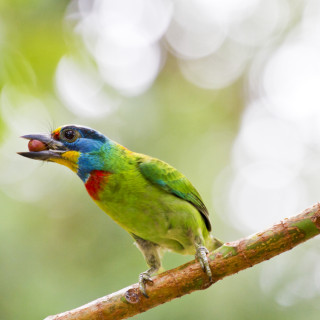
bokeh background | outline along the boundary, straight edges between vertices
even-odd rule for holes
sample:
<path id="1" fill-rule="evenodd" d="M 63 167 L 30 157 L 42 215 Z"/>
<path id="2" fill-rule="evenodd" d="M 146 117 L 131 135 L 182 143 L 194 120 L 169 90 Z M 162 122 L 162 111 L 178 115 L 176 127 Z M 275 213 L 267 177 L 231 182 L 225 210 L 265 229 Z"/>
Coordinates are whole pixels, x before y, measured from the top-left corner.
<path id="1" fill-rule="evenodd" d="M 136 282 L 138 274 L 147 268 L 142 256 L 132 243 L 132 239 L 92 202 L 79 179 L 65 167 L 33 161 L 20 157 L 15 152 L 27 150 L 27 143 L 18 137 L 23 134 L 49 131 L 59 125 L 70 123 L 86 125 L 97 129 L 130 149 L 163 159 L 182 171 L 193 183 L 202 195 L 210 211 L 215 235 L 226 241 L 232 241 L 258 231 L 286 217 L 297 213 L 320 199 L 320 2 L 316 0 L 175 0 L 80 0 L 76 1 L 2 0 L 0 4 L 0 248 L 0 318 L 32 320 L 65 311 Z M 290 252 L 215 284 L 210 289 L 181 298 L 139 315 L 134 319 L 319 319 L 320 303 L 320 240 L 315 238 Z M 169 253 L 164 256 L 164 266 L 169 269 L 193 258 Z"/>

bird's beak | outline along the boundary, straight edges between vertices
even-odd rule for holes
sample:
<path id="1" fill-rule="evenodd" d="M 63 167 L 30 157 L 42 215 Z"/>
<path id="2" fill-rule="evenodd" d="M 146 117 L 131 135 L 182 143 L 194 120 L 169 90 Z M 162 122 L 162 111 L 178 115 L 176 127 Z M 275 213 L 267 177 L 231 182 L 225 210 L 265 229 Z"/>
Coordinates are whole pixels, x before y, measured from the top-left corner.
<path id="1" fill-rule="evenodd" d="M 31 134 L 29 135 L 25 135 L 20 138 L 22 138 L 30 140 L 37 140 L 41 142 L 45 145 L 45 149 L 40 151 L 20 152 L 18 152 L 19 155 L 36 160 L 53 161 L 57 159 L 61 159 L 63 154 L 68 150 L 62 143 L 56 140 L 54 140 L 50 134 Z"/>

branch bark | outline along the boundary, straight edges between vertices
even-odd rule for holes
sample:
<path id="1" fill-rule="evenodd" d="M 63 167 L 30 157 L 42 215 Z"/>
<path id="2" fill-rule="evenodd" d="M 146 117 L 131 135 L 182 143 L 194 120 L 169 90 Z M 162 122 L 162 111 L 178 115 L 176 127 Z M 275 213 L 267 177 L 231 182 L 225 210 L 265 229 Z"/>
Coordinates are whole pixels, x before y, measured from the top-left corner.
<path id="1" fill-rule="evenodd" d="M 207 277 L 200 267 L 199 262 L 193 261 L 176 268 L 165 272 L 153 278 L 153 284 L 147 286 L 147 291 L 150 298 L 145 298 L 140 292 L 138 288 L 138 283 L 111 294 L 98 299 L 76 309 L 48 317 L 44 320 L 103 320 L 112 319 L 116 320 L 130 317 L 148 310 L 159 305 L 197 290 L 206 289 L 214 283 L 226 277 L 253 266 L 291 249 L 303 242 L 319 234 L 320 234 L 320 205 L 319 203 L 308 209 L 298 215 L 284 220 L 263 231 L 233 242 L 226 243 L 222 246 L 208 255 L 208 257 L 213 274 L 213 281 L 210 283 Z"/>

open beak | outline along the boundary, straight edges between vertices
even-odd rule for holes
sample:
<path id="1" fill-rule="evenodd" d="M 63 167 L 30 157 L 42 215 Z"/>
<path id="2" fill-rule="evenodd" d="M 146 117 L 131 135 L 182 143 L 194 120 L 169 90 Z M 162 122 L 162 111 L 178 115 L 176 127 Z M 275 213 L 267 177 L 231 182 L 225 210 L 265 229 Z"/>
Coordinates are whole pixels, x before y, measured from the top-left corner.
<path id="1" fill-rule="evenodd" d="M 49 161 L 53 159 L 62 158 L 62 154 L 69 150 L 60 142 L 56 140 L 54 140 L 50 134 L 31 134 L 29 135 L 25 135 L 20 138 L 22 138 L 30 140 L 37 140 L 41 142 L 45 145 L 45 150 L 39 151 L 22 152 L 18 152 L 20 155 L 31 159 Z"/>

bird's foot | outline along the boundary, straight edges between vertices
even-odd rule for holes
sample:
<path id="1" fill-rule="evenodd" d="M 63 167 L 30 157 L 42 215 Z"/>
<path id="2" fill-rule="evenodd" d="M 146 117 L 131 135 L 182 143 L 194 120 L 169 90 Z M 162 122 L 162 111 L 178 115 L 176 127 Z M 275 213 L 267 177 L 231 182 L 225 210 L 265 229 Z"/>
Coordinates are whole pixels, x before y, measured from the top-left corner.
<path id="1" fill-rule="evenodd" d="M 199 262 L 203 271 L 206 273 L 209 278 L 210 281 L 212 281 L 212 274 L 208 260 L 207 255 L 209 252 L 206 247 L 202 246 L 198 246 L 196 250 L 196 254 L 195 257 Z"/>
<path id="2" fill-rule="evenodd" d="M 149 297 L 146 292 L 146 283 L 149 282 L 153 283 L 153 280 L 151 279 L 151 275 L 149 271 L 150 270 L 143 272 L 139 275 L 139 288 L 143 295 L 147 298 L 149 298 Z"/>

